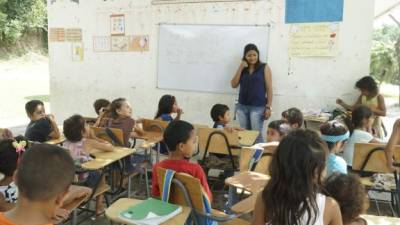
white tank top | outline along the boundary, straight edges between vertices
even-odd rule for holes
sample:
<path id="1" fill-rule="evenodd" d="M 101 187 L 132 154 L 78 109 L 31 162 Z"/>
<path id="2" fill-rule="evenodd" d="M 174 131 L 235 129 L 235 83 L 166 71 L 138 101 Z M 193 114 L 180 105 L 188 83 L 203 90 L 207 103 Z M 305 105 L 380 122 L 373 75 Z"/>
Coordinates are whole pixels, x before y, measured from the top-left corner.
<path id="1" fill-rule="evenodd" d="M 326 196 L 322 194 L 318 193 L 316 197 L 316 201 L 318 209 L 318 215 L 316 219 L 314 224 L 309 224 L 312 225 L 324 225 L 323 218 L 324 211 L 325 207 Z M 307 212 L 306 212 L 301 219 L 301 224 L 304 225 L 306 224 L 309 217 Z M 267 225 L 271 225 L 268 221 L 266 224 Z"/>

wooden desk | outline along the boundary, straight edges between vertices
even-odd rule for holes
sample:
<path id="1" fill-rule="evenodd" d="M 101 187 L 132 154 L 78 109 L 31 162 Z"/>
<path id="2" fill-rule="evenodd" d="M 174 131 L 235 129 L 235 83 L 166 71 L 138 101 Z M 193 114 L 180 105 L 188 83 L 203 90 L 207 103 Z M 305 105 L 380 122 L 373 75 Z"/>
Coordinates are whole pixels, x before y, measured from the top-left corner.
<path id="1" fill-rule="evenodd" d="M 263 189 L 269 180 L 271 176 L 251 171 L 244 171 L 246 172 L 241 172 L 233 176 L 228 178 L 225 180 L 225 184 L 236 188 L 243 189 L 246 191 L 253 193 L 257 193 Z"/>
<path id="2" fill-rule="evenodd" d="M 61 144 L 66 141 L 66 138 L 62 135 L 61 134 L 60 138 L 56 139 L 52 139 L 48 141 L 44 142 L 44 143 L 53 145 L 57 145 Z"/>
<path id="3" fill-rule="evenodd" d="M 145 140 L 149 142 L 153 142 L 155 143 L 159 142 L 163 140 L 163 133 L 161 132 L 148 131 L 144 131 L 144 134 L 140 135 L 136 133 L 134 134 L 134 138 L 141 139 Z"/>
<path id="4" fill-rule="evenodd" d="M 368 225 L 399 225 L 400 223 L 400 218 L 394 217 L 377 216 L 371 215 L 362 215 L 360 216 L 366 220 L 367 220 Z"/>
<path id="5" fill-rule="evenodd" d="M 119 216 L 120 213 L 125 210 L 131 206 L 139 203 L 143 201 L 142 200 L 123 198 L 121 198 L 110 206 L 106 211 L 105 213 L 107 218 L 112 221 L 114 222 L 123 223 L 121 224 L 135 225 L 132 223 L 128 223 L 125 221 L 120 219 Z M 185 206 L 182 206 L 182 212 L 176 216 L 165 222 L 161 224 L 164 225 L 177 225 L 184 224 L 190 214 L 190 208 Z"/>
<path id="6" fill-rule="evenodd" d="M 320 124 L 324 123 L 330 120 L 326 117 L 322 117 L 313 115 L 304 115 L 303 119 L 304 121 L 304 125 L 306 129 L 309 128 L 310 128 L 308 122 L 315 123 L 319 126 Z M 319 129 L 319 127 L 318 126 L 318 131 Z"/>
<path id="7" fill-rule="evenodd" d="M 132 154 L 136 151 L 135 149 L 120 147 L 115 147 L 115 151 L 111 152 L 97 151 L 96 150 L 90 154 L 96 158 L 88 162 L 81 164 L 82 168 L 89 170 L 96 170 L 101 169 L 123 158 Z"/>
<path id="8" fill-rule="evenodd" d="M 243 131 L 238 131 L 239 140 L 239 144 L 242 146 L 252 146 L 255 142 L 255 141 L 259 134 L 259 131 L 249 130 L 245 130 Z"/>
<path id="9" fill-rule="evenodd" d="M 230 177 L 225 180 L 225 184 L 229 186 L 229 190 L 228 205 L 234 213 L 248 213 L 254 210 L 255 204 L 257 197 L 258 193 L 262 191 L 269 180 L 271 176 L 251 171 L 245 171 L 238 174 L 234 176 Z M 237 189 L 241 189 L 249 192 L 253 195 L 241 201 L 238 201 L 237 194 Z"/>

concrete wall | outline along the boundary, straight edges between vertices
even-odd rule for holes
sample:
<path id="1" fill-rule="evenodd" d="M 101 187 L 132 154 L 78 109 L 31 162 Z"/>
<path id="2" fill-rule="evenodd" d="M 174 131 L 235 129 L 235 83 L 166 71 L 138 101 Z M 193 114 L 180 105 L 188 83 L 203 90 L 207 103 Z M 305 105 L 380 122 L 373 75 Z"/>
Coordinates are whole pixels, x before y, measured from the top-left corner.
<path id="1" fill-rule="evenodd" d="M 82 1 L 78 4 L 68 0 L 59 0 L 51 5 L 49 0 L 49 27 L 82 27 L 83 31 L 85 53 L 83 62 L 73 62 L 71 58 L 71 43 L 49 43 L 50 66 L 51 109 L 60 122 L 75 112 L 87 116 L 95 115 L 91 105 L 95 99 L 102 97 L 108 98 L 125 97 L 131 102 L 134 110 L 134 117 L 154 117 L 159 97 L 166 93 L 175 95 L 184 111 L 183 119 L 196 123 L 211 124 L 209 113 L 211 106 L 218 102 L 228 104 L 232 109 L 237 95 L 204 93 L 185 91 L 161 90 L 156 88 L 157 70 L 157 36 L 159 23 L 220 24 L 271 24 L 268 63 L 272 69 L 274 94 L 273 107 L 273 118 L 279 118 L 281 111 L 289 107 L 296 106 L 304 110 L 324 107 L 335 104 L 335 98 L 339 97 L 353 101 L 357 93 L 353 88 L 356 80 L 369 73 L 370 48 L 374 8 L 374 0 L 357 0 L 345 1 L 343 22 L 340 23 L 339 45 L 340 49 L 338 56 L 333 58 L 290 58 L 288 54 L 288 37 L 289 25 L 284 23 L 284 15 L 285 11 L 284 0 L 268 0 L 254 1 L 182 4 L 152 5 L 150 0 L 122 0 L 116 1 L 88 0 Z M 141 53 L 128 52 L 122 53 L 93 53 L 92 37 L 98 35 L 107 35 L 109 24 L 108 16 L 113 13 L 126 13 L 126 33 L 131 35 L 136 34 L 150 34 L 150 51 Z"/>

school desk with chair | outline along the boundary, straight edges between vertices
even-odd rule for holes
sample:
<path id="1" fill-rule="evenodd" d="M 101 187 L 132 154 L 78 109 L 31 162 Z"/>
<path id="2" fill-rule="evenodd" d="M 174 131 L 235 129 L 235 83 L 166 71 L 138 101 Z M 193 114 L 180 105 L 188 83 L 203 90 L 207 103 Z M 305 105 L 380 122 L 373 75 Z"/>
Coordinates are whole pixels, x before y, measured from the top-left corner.
<path id="1" fill-rule="evenodd" d="M 106 168 L 119 161 L 120 161 L 124 164 L 122 170 L 123 172 L 125 167 L 123 158 L 127 157 L 131 155 L 137 151 L 131 148 L 119 147 L 115 147 L 115 151 L 111 152 L 98 151 L 94 150 L 91 154 L 94 158 L 93 160 L 83 163 L 81 167 L 86 170 L 97 170 L 101 171 L 101 176 L 105 176 Z M 124 194 L 121 185 L 123 176 L 120 177 L 121 181 L 116 184 L 113 182 L 117 179 L 114 179 L 114 173 L 110 173 L 110 179 L 112 195 L 119 195 L 115 197 L 117 197 Z M 131 177 L 129 177 L 128 182 L 128 195 L 130 195 L 131 185 Z"/>
<path id="2" fill-rule="evenodd" d="M 63 126 L 61 125 L 59 125 L 58 128 L 60 132 L 60 137 L 56 139 L 51 139 L 43 143 L 55 145 L 62 145 L 62 143 L 66 141 L 66 139 L 64 135 L 63 134 Z"/>

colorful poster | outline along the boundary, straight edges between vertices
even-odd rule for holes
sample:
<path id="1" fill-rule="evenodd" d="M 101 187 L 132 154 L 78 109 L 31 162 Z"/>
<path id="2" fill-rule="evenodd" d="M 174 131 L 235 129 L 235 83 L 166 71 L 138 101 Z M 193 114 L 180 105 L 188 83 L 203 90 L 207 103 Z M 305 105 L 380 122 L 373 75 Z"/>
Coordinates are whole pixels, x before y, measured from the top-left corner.
<path id="1" fill-rule="evenodd" d="M 334 22 L 343 20 L 343 8 L 344 0 L 286 0 L 285 13 L 285 23 L 302 23 L 325 22 Z"/>
<path id="2" fill-rule="evenodd" d="M 93 39 L 93 51 L 96 52 L 110 52 L 111 50 L 111 40 L 110 36 L 94 36 Z"/>
<path id="3" fill-rule="evenodd" d="M 125 18 L 124 14 L 115 14 L 110 16 L 111 31 L 111 35 L 125 35 Z"/>
<path id="4" fill-rule="evenodd" d="M 68 42 L 81 42 L 82 40 L 82 29 L 78 28 L 67 28 L 66 30 L 65 28 L 65 33 L 67 43 Z"/>
<path id="5" fill-rule="evenodd" d="M 142 52 L 145 51 L 149 51 L 149 36 L 147 35 L 133 35 L 135 36 L 130 36 L 130 40 L 129 51 L 138 51 Z"/>
<path id="6" fill-rule="evenodd" d="M 111 36 L 111 51 L 116 52 L 122 52 L 129 51 L 129 39 L 131 39 L 127 36 Z"/>
<path id="7" fill-rule="evenodd" d="M 336 56 L 338 51 L 338 47 L 339 23 L 311 23 L 309 24 L 300 24 L 292 25 L 290 29 L 289 40 L 289 52 L 290 56 L 298 57 L 327 56 L 329 57 Z"/>
<path id="8" fill-rule="evenodd" d="M 82 42 L 73 42 L 72 45 L 72 61 L 83 61 L 84 55 L 84 47 Z"/>
<path id="9" fill-rule="evenodd" d="M 63 28 L 49 28 L 49 42 L 64 42 L 65 40 L 65 29 Z"/>

